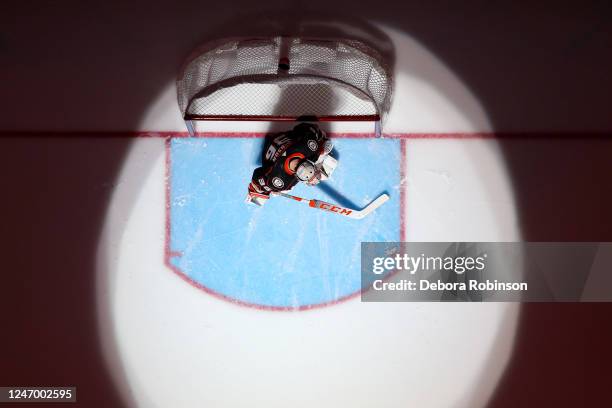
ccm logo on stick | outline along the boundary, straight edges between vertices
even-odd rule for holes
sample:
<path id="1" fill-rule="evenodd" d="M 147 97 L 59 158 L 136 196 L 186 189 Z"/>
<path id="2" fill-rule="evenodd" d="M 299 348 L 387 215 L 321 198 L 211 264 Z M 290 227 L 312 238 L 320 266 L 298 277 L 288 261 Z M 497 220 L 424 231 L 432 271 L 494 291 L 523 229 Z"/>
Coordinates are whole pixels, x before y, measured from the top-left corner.
<path id="1" fill-rule="evenodd" d="M 352 213 L 352 210 L 347 209 L 333 205 L 325 203 L 320 203 L 319 206 L 321 209 L 345 215 L 348 215 Z"/>
<path id="2" fill-rule="evenodd" d="M 312 199 L 306 199 L 301 197 L 295 196 L 281 192 L 272 192 L 271 194 L 292 199 L 310 206 L 310 207 L 320 209 L 342 215 L 354 219 L 361 219 L 368 215 L 390 199 L 387 194 L 382 194 L 377 198 L 361 210 L 354 210 L 336 206 L 332 204 Z"/>

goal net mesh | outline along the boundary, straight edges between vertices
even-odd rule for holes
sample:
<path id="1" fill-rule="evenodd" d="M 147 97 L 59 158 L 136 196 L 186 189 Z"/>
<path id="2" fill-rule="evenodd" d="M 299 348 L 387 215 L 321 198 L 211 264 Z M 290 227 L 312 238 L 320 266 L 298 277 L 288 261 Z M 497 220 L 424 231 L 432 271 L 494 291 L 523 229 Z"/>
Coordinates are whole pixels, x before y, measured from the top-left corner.
<path id="1" fill-rule="evenodd" d="M 288 120 L 306 117 L 334 120 L 382 120 L 389 109 L 391 94 L 391 71 L 376 51 L 360 42 L 352 40 L 329 40 L 277 37 L 273 38 L 243 39 L 226 41 L 198 50 L 185 65 L 177 81 L 178 103 L 185 120 L 225 119 L 248 120 Z"/>

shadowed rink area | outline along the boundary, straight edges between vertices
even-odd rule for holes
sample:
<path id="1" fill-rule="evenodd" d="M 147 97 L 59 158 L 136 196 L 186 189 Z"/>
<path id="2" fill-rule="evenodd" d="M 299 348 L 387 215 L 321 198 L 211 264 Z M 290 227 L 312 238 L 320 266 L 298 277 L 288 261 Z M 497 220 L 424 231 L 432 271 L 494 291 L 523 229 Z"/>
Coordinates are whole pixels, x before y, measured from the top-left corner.
<path id="1" fill-rule="evenodd" d="M 1 160 L 4 264 L 0 287 L 3 333 L 0 343 L 0 384 L 75 384 L 79 390 L 77 407 L 121 407 L 121 403 L 100 357 L 95 317 L 95 251 L 108 199 L 130 143 L 129 138 L 153 100 L 176 73 L 184 58 L 193 48 L 223 28 L 229 33 L 241 28 L 226 23 L 242 13 L 269 20 L 264 3 L 243 0 L 224 2 L 224 7 L 200 1 L 172 2 L 89 3 L 67 0 L 60 4 L 13 2 L 4 6 L 0 19 L 0 72 L 3 79 Z M 609 2 L 599 1 L 564 3 L 544 1 L 526 11 L 520 5 L 485 2 L 415 5 L 410 2 L 380 1 L 375 5 L 348 1 L 314 1 L 292 5 L 285 1 L 265 1 L 267 9 L 284 9 L 295 18 L 324 9 L 337 17 L 352 13 L 391 25 L 419 40 L 457 74 L 483 104 L 495 132 L 530 132 L 524 138 L 540 140 L 543 132 L 551 138 L 518 147 L 509 139 L 502 147 L 514 185 L 525 240 L 612 240 L 612 195 L 609 191 L 610 144 L 604 140 L 590 140 L 587 133 L 612 130 L 609 102 L 612 64 Z M 610 304 L 529 305 L 523 307 L 515 354 L 491 407 L 512 407 L 522 405 L 609 406 L 609 382 Z M 573 143 L 559 144 L 554 138 L 574 130 Z"/>

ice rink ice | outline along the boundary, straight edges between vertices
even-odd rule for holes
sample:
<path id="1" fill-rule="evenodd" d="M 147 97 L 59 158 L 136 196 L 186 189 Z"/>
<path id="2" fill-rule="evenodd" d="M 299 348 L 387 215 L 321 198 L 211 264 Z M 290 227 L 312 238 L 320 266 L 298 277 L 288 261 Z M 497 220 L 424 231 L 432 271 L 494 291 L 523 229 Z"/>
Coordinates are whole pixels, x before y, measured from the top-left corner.
<path id="1" fill-rule="evenodd" d="M 153 105 L 139 130 L 149 137 L 136 138 L 125 162 L 110 204 L 98 252 L 98 302 L 105 355 L 126 400 L 136 407 L 391 407 L 477 407 L 485 405 L 503 372 L 512 347 L 518 311 L 516 303 L 363 303 L 353 295 L 359 288 L 359 243 L 364 240 L 457 241 L 515 241 L 520 239 L 512 190 L 495 140 L 478 135 L 490 130 L 484 109 L 448 68 L 411 38 L 385 27 L 397 50 L 395 96 L 383 139 L 349 137 L 345 133 L 370 131 L 361 124 L 334 127 L 339 166 L 327 189 L 300 187 L 295 194 L 332 201 L 345 200 L 360 207 L 384 191 L 392 199 L 367 219 L 349 220 L 276 197 L 263 208 L 248 208 L 243 201 L 252 170 L 256 167 L 265 124 L 232 124 L 208 125 L 197 138 L 186 138 L 171 83 Z M 439 88 L 461 96 L 461 106 L 454 105 Z M 415 61 L 435 82 L 413 75 Z"/>
<path id="2" fill-rule="evenodd" d="M 400 241 L 400 142 L 392 139 L 338 139 L 335 148 L 346 160 L 328 183 L 312 188 L 299 184 L 292 192 L 297 195 L 332 202 L 342 199 L 342 205 L 360 209 L 383 192 L 392 192 L 393 199 L 364 220 L 349 220 L 281 198 L 272 199 L 262 209 L 245 204 L 244 181 L 250 179 L 253 168 L 258 167 L 262 150 L 262 139 L 218 138 L 175 138 L 169 144 L 166 153 L 169 157 L 170 169 L 169 225 L 170 253 L 178 253 L 168 261 L 175 269 L 196 284 L 224 297 L 255 306 L 278 308 L 304 308 L 337 301 L 354 294 L 360 290 L 360 251 L 361 241 Z"/>

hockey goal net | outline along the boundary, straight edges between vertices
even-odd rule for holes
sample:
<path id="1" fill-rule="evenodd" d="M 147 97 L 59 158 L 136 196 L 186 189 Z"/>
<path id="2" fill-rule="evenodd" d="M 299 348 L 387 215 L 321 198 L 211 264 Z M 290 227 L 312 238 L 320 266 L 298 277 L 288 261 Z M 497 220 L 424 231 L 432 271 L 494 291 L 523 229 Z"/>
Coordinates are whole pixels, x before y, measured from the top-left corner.
<path id="1" fill-rule="evenodd" d="M 373 121 L 377 123 L 376 130 L 380 134 L 380 123 L 389 109 L 392 85 L 391 71 L 377 51 L 358 41 L 353 40 L 274 37 L 225 40 L 210 44 L 194 52 L 184 66 L 177 80 L 178 101 L 181 112 L 190 132 L 194 134 L 194 121 L 209 120 L 294 121 Z"/>

